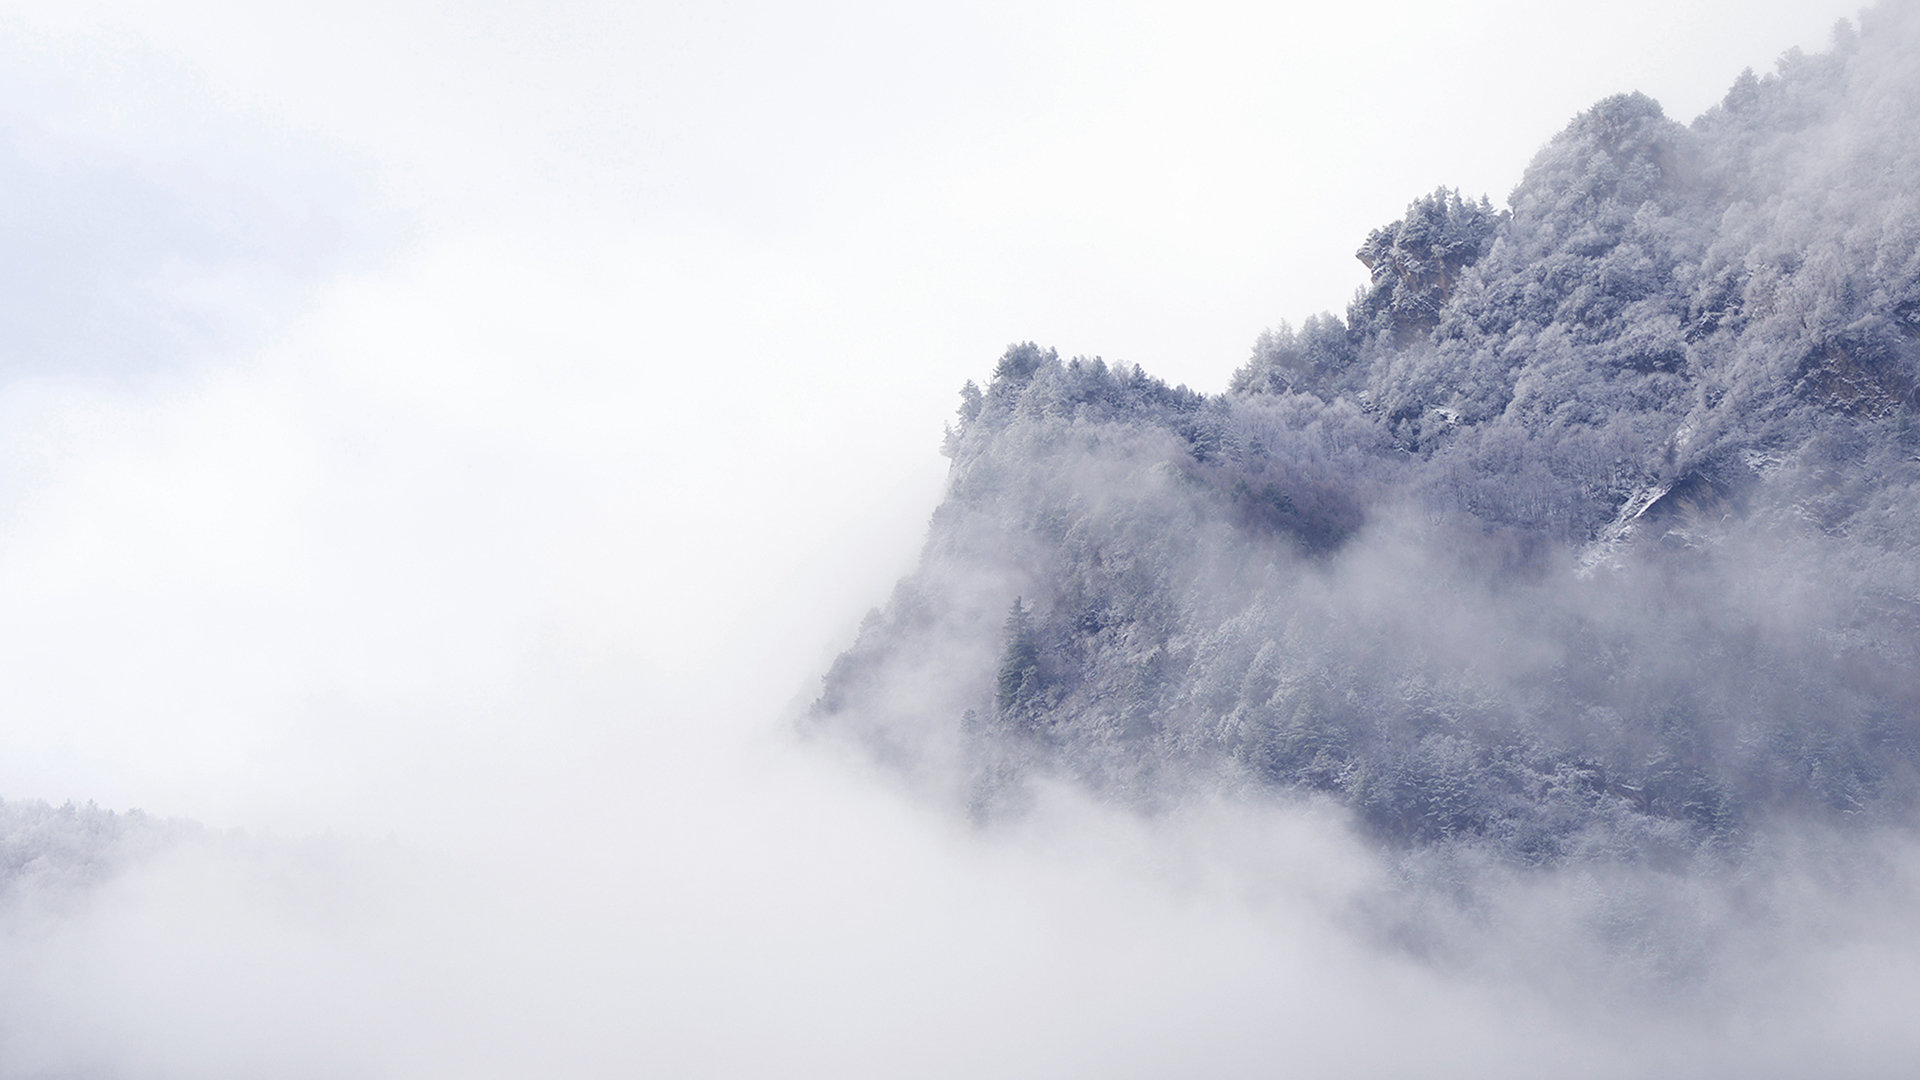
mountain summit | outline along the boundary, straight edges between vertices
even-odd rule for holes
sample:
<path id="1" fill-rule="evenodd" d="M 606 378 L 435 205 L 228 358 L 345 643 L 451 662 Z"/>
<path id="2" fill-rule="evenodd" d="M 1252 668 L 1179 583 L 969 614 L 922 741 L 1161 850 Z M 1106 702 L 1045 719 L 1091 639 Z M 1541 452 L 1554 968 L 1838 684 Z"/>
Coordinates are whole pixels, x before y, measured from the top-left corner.
<path id="1" fill-rule="evenodd" d="M 1741 74 L 1722 103 L 1685 125 L 1639 93 L 1608 98 L 1581 115 L 1541 150 L 1502 209 L 1441 188 L 1368 237 L 1357 254 L 1373 276 L 1346 311 L 1265 332 L 1222 396 L 1168 386 L 1133 367 L 1015 345 L 982 390 L 969 382 L 948 448 L 952 473 L 920 563 L 827 674 L 808 726 L 843 733 L 985 816 L 1017 807 L 1033 777 L 1068 777 L 1105 797 L 1148 808 L 1221 786 L 1335 800 L 1390 846 L 1460 845 L 1526 864 L 1739 853 L 1782 823 L 1906 823 L 1920 797 L 1920 82 L 1920 17 L 1912 4 L 1885 4 L 1838 28 L 1830 52 L 1785 55 L 1772 75 Z"/>

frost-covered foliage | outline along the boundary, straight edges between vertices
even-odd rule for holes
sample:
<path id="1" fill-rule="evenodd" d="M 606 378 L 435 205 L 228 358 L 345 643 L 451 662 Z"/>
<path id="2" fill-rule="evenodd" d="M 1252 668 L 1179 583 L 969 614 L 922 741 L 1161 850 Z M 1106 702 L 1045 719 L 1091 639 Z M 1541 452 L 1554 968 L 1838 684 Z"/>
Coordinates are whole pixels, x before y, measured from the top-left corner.
<path id="1" fill-rule="evenodd" d="M 115 813 L 90 804 L 53 807 L 39 801 L 0 801 L 0 904 L 21 897 L 55 898 L 101 884 L 138 859 L 199 831 L 194 826 L 156 819 L 137 811 Z"/>
<path id="2" fill-rule="evenodd" d="M 1327 399 L 1352 395 L 1364 389 L 1365 366 L 1355 363 L 1360 350 L 1344 322 L 1330 314 L 1309 316 L 1297 332 L 1287 323 L 1261 333 L 1256 342 L 1252 359 L 1232 377 L 1231 393 L 1305 391 Z"/>
<path id="3" fill-rule="evenodd" d="M 1370 234 L 1356 256 L 1371 272 L 1372 284 L 1357 297 L 1348 314 L 1355 333 L 1364 338 L 1385 338 L 1387 342 L 1412 339 L 1436 326 L 1441 313 L 1466 269 L 1483 257 L 1493 241 L 1501 219 L 1484 196 L 1478 204 L 1463 202 L 1458 193 L 1441 189 L 1412 203 L 1404 219 Z"/>
<path id="4" fill-rule="evenodd" d="M 1421 198 L 1359 251 L 1375 277 L 1347 312 L 1264 333 L 1222 397 L 1171 388 L 1135 370 L 1018 345 L 963 403 L 948 494 L 920 564 L 829 673 L 812 722 L 846 731 L 986 812 L 1012 804 L 1035 773 L 1066 776 L 1146 807 L 1219 783 L 1332 797 L 1385 841 L 1489 850 L 1524 864 L 1595 858 L 1669 860 L 1743 851 L 1776 822 L 1906 823 L 1920 798 L 1920 254 L 1920 14 L 1905 3 L 1871 10 L 1823 56 L 1788 55 L 1768 77 L 1741 76 L 1722 104 L 1686 126 L 1637 93 L 1606 99 L 1543 148 L 1502 211 L 1444 190 Z"/>

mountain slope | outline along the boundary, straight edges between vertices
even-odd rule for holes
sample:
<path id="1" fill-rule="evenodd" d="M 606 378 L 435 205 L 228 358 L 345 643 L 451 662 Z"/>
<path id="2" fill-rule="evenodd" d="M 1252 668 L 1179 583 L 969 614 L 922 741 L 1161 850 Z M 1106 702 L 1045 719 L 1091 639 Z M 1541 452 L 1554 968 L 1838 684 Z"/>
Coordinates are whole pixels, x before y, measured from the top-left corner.
<path id="1" fill-rule="evenodd" d="M 1737 853 L 1781 821 L 1906 822 L 1920 791 L 1920 430 L 1920 22 L 1911 3 L 1876 7 L 1821 56 L 1789 54 L 1769 77 L 1741 76 L 1721 105 L 1683 126 L 1641 94 L 1603 100 L 1549 142 L 1501 211 L 1443 190 L 1422 198 L 1359 249 L 1374 278 L 1346 312 L 1267 332 L 1220 397 L 1171 388 L 1133 368 L 1016 345 L 963 401 L 949 485 L 920 564 L 829 672 L 809 724 L 847 733 L 983 814 L 1017 804 L 1028 777 L 1063 774 L 1113 798 L 1148 807 L 1220 784 L 1335 798 L 1384 842 L 1482 847 L 1523 863 Z"/>

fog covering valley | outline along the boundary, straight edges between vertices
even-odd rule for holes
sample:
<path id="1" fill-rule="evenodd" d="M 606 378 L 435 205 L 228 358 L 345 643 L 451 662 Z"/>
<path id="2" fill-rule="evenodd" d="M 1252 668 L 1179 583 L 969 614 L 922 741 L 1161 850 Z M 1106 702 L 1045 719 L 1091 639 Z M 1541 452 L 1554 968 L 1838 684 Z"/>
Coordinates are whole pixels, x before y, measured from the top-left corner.
<path id="1" fill-rule="evenodd" d="M 1907 1068 L 1920 962 L 1915 481 L 1920 479 L 1920 10 L 1913 4 L 1585 8 L 1357 6 L 1354 11 L 966 6 L 912 19 L 878 5 L 554 5 L 537 13 L 349 3 L 321 11 L 188 2 L 0 7 L 6 296 L 0 319 L 0 1077 L 822 1076 L 1892 1076 Z"/>

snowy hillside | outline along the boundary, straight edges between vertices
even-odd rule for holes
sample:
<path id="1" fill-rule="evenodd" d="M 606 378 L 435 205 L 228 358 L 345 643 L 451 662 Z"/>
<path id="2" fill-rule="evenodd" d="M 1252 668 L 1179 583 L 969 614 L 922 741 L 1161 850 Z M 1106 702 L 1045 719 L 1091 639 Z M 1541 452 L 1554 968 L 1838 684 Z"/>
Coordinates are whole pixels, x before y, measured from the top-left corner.
<path id="1" fill-rule="evenodd" d="M 1035 777 L 1067 777 L 1117 801 L 1152 809 L 1218 787 L 1334 799 L 1389 845 L 1483 848 L 1522 864 L 1739 855 L 1780 825 L 1905 823 L 1920 795 L 1920 109 L 1920 21 L 1909 7 L 1882 5 L 1820 55 L 1788 54 L 1773 75 L 1741 74 L 1721 105 L 1685 125 L 1637 93 L 1600 101 L 1542 148 L 1504 207 L 1444 190 L 1420 198 L 1358 250 L 1373 279 L 1347 310 L 1268 331 L 1219 397 L 1168 386 L 1133 367 L 1021 345 L 1007 350 L 984 389 L 968 384 L 949 444 L 951 478 L 920 563 L 829 672 L 808 725 L 854 736 L 884 759 L 985 816 L 1017 809 Z"/>

